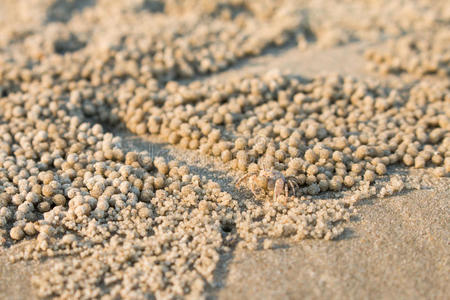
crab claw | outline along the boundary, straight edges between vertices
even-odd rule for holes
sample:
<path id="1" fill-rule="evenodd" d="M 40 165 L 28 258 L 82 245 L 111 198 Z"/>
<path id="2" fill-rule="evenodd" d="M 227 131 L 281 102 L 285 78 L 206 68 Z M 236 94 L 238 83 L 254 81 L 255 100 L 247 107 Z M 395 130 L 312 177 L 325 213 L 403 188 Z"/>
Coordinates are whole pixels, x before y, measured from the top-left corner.
<path id="1" fill-rule="evenodd" d="M 285 183 L 283 179 L 282 178 L 278 178 L 275 183 L 273 195 L 273 201 L 276 201 L 278 197 L 279 196 L 283 194 L 284 191 L 285 193 Z"/>
<path id="2" fill-rule="evenodd" d="M 241 185 L 242 182 L 251 176 L 251 174 L 247 174 L 241 177 L 237 180 L 236 179 L 235 185 L 237 186 Z"/>

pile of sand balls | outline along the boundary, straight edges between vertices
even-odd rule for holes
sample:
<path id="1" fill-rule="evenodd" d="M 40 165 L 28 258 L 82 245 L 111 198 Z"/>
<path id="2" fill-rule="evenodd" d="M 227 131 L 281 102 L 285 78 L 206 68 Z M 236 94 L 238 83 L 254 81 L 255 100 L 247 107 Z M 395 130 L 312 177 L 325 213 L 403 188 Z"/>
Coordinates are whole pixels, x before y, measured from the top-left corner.
<path id="1" fill-rule="evenodd" d="M 409 187 L 396 175 L 382 188 L 373 185 L 377 178 L 386 175 L 391 165 L 430 170 L 433 176 L 444 177 L 450 174 L 450 84 L 448 76 L 448 30 L 435 29 L 436 23 L 445 22 L 444 2 L 415 2 L 400 11 L 398 0 L 386 7 L 382 1 L 371 1 L 352 5 L 354 11 L 377 8 L 366 25 L 347 19 L 348 25 L 326 19 L 327 11 L 307 18 L 297 1 L 194 0 L 190 1 L 59 1 L 47 0 L 39 5 L 33 2 L 36 14 L 24 9 L 0 20 L 4 35 L 0 37 L 0 244 L 9 245 L 26 240 L 22 249 L 10 256 L 11 261 L 50 258 L 53 263 L 32 280 L 40 297 L 75 298 L 150 298 L 203 297 L 206 289 L 214 284 L 214 273 L 221 255 L 237 247 L 252 249 L 270 248 L 280 238 L 297 241 L 307 238 L 333 239 L 341 235 L 345 225 L 356 212 L 354 204 L 361 199 L 377 195 L 388 196 Z M 393 87 L 374 80 L 364 81 L 337 75 L 303 78 L 274 71 L 266 74 L 240 76 L 220 81 L 196 81 L 181 83 L 174 80 L 218 71 L 228 67 L 241 58 L 259 54 L 269 46 L 286 44 L 293 33 L 316 38 L 319 46 L 326 47 L 372 37 L 379 39 L 382 33 L 396 35 L 423 29 L 435 30 L 431 40 L 418 41 L 406 36 L 398 49 L 423 54 L 413 72 L 426 73 L 427 66 L 438 61 L 435 71 L 446 76 L 438 81 L 422 80 L 411 85 Z M 272 200 L 268 178 L 256 177 L 257 184 L 268 196 L 259 198 L 193 171 L 192 162 L 179 157 L 171 158 L 135 151 L 115 131 L 124 128 L 139 137 L 152 137 L 210 160 L 220 166 L 220 171 L 233 179 L 271 169 L 296 178 L 300 187 L 289 195 Z M 312 13 L 324 5 L 311 0 L 306 6 Z M 336 17 L 346 12 L 332 8 Z M 401 60 L 400 67 L 410 71 Z"/>
<path id="2" fill-rule="evenodd" d="M 366 59 L 369 61 L 367 66 L 369 70 L 378 72 L 382 74 L 397 74 L 405 72 L 420 77 L 427 75 L 436 75 L 446 77 L 450 76 L 450 31 L 447 26 L 440 29 L 425 33 L 425 32 L 409 34 L 398 39 L 390 40 L 382 49 L 376 48 L 371 48 L 365 52 Z"/>
<path id="3" fill-rule="evenodd" d="M 246 173 L 273 168 L 289 176 L 296 176 L 303 188 L 298 191 L 298 195 L 315 194 L 326 191 L 339 191 L 344 188 L 350 188 L 362 181 L 373 182 L 377 176 L 386 174 L 388 166 L 399 163 L 417 168 L 438 167 L 436 174 L 446 175 L 449 171 L 448 159 L 450 142 L 449 123 L 449 81 L 432 85 L 427 82 L 421 82 L 405 93 L 373 81 L 362 82 L 351 78 L 334 75 L 309 79 L 281 75 L 277 72 L 270 72 L 262 76 L 246 76 L 232 79 L 226 82 L 192 83 L 185 85 L 170 81 L 163 90 L 152 91 L 136 88 L 135 97 L 123 87 L 118 89 L 114 98 L 118 99 L 113 115 L 118 116 L 132 132 L 141 135 L 154 135 L 169 143 L 216 157 L 232 169 Z"/>
<path id="4" fill-rule="evenodd" d="M 233 64 L 240 58 L 259 54 L 267 47 L 286 43 L 299 24 L 299 17 L 292 1 L 269 1 L 265 2 L 233 1 L 170 1 L 159 4 L 163 9 L 146 9 L 153 1 L 130 1 L 120 2 L 100 1 L 95 5 L 78 10 L 67 10 L 74 14 L 63 23 L 42 20 L 42 24 L 31 30 L 15 43 L 5 46 L 3 55 L 15 66 L 24 62 L 32 77 L 38 68 L 48 64 L 55 66 L 54 60 L 60 60 L 60 69 L 56 77 L 66 80 L 83 78 L 98 85 L 117 80 L 122 81 L 127 78 L 138 78 L 142 83 L 151 79 L 166 80 L 190 77 L 222 70 Z M 10 73 L 7 66 L 2 73 Z M 194 14 L 191 7 L 195 7 Z M 11 25 L 5 23 L 6 28 Z"/>
<path id="5" fill-rule="evenodd" d="M 124 151 L 122 138 L 104 132 L 102 125 L 89 123 L 85 114 L 63 94 L 41 86 L 28 92 L 12 93 L 0 99 L 0 231 L 3 244 L 28 239 L 28 243 L 23 250 L 10 257 L 11 261 L 37 259 L 48 257 L 58 261 L 46 272 L 42 272 L 34 281 L 39 296 L 82 299 L 103 296 L 130 298 L 144 298 L 154 294 L 157 298 L 191 295 L 196 298 L 203 293 L 205 287 L 213 283 L 213 273 L 221 252 L 228 251 L 237 244 L 255 250 L 265 238 L 264 247 L 270 247 L 272 238 L 287 237 L 296 240 L 310 237 L 331 239 L 343 233 L 343 225 L 355 212 L 352 202 L 344 200 L 320 201 L 304 198 L 288 199 L 282 198 L 276 203 L 234 199 L 228 192 L 222 192 L 219 184 L 191 173 L 187 165 L 177 160 L 168 161 L 162 157 L 151 157 L 148 152 Z"/>
<path id="6" fill-rule="evenodd" d="M 0 23 L 3 33 L 0 39 L 0 49 L 14 54 L 27 55 L 33 60 L 40 60 L 54 53 L 63 54 L 78 52 L 98 53 L 93 56 L 103 61 L 113 51 L 109 63 L 113 62 L 116 50 L 145 64 L 146 72 L 157 78 L 169 79 L 192 76 L 222 70 L 240 58 L 251 55 L 256 55 L 269 46 L 286 44 L 291 36 L 297 35 L 298 47 L 302 49 L 314 44 L 321 48 L 328 48 L 358 41 L 376 41 L 388 37 L 397 37 L 408 33 L 429 30 L 439 26 L 448 26 L 450 7 L 446 0 L 410 1 L 406 4 L 403 0 L 387 1 L 383 0 L 350 2 L 328 1 L 267 0 L 263 1 L 228 0 L 191 0 L 187 1 L 139 0 L 110 2 L 103 0 L 93 2 L 88 0 L 70 1 L 49 0 L 32 2 L 21 0 L 0 3 Z"/>
<path id="7" fill-rule="evenodd" d="M 303 13 L 300 26 L 297 32 L 297 47 L 302 50 L 312 47 L 327 48 L 343 45 L 354 42 L 376 42 L 414 32 L 421 32 L 448 26 L 450 18 L 450 5 L 445 0 L 431 1 L 410 1 L 406 3 L 400 0 L 388 1 L 349 1 L 342 5 L 342 1 L 308 1 L 302 4 Z"/>

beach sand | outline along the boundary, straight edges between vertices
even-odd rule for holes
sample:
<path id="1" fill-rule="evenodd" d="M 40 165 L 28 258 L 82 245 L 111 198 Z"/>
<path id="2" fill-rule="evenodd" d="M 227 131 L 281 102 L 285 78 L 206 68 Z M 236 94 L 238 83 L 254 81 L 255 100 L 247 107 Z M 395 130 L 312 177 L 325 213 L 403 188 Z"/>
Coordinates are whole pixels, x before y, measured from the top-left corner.
<path id="1" fill-rule="evenodd" d="M 442 177 L 417 190 L 407 189 L 396 195 L 388 197 L 372 197 L 362 200 L 355 205 L 359 213 L 345 225 L 344 233 L 333 241 L 308 239 L 296 242 L 276 238 L 272 249 L 250 250 L 236 248 L 220 254 L 220 259 L 214 271 L 214 282 L 205 287 L 205 296 L 210 299 L 447 299 L 450 289 L 448 283 L 450 279 L 450 178 Z M 203 75 L 194 78 L 201 81 L 222 80 L 245 74 L 259 74 L 275 69 L 288 73 L 308 77 L 333 73 L 352 76 L 359 79 L 373 78 L 385 82 L 400 80 L 395 75 L 380 76 L 366 70 L 364 54 L 367 49 L 381 45 L 383 41 L 357 41 L 324 49 L 313 48 L 300 51 L 294 42 L 278 47 L 271 47 L 258 56 L 243 59 L 225 70 L 207 76 Z M 197 151 L 186 151 L 153 138 L 139 137 L 123 129 L 115 129 L 114 134 L 124 137 L 128 150 L 148 150 L 155 156 L 173 157 L 189 165 L 192 171 L 219 183 L 223 191 L 227 191 L 234 197 L 240 197 L 233 185 L 234 176 L 227 174 L 227 169 L 208 157 L 198 156 Z M 0 248 L 0 299 L 36 299 L 37 295 L 31 284 L 31 276 L 37 276 L 52 265 L 52 259 L 11 263 L 7 258 L 16 253 L 30 241 L 23 241 L 14 245 Z M 405 167 L 394 167 L 380 180 L 384 180 L 393 174 L 401 173 L 410 178 L 422 178 L 427 171 L 408 172 Z M 183 79 L 179 82 L 189 82 L 191 79 Z"/>

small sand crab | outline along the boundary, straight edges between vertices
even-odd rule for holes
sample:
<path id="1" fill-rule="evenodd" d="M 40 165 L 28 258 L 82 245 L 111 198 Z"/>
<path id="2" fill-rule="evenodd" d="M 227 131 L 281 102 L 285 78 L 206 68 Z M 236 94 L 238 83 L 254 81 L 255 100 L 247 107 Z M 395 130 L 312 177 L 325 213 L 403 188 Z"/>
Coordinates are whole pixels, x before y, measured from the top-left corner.
<path id="1" fill-rule="evenodd" d="M 255 196 L 256 197 L 260 196 L 263 189 L 269 190 L 273 190 L 273 200 L 276 201 L 279 196 L 283 194 L 287 197 L 289 196 L 289 190 L 294 196 L 299 188 L 299 184 L 297 179 L 293 176 L 285 176 L 280 172 L 276 170 L 272 169 L 268 170 L 264 169 L 258 172 L 249 173 L 244 175 L 237 180 L 236 185 L 239 186 L 243 181 L 248 180 L 249 186 L 250 189 Z"/>

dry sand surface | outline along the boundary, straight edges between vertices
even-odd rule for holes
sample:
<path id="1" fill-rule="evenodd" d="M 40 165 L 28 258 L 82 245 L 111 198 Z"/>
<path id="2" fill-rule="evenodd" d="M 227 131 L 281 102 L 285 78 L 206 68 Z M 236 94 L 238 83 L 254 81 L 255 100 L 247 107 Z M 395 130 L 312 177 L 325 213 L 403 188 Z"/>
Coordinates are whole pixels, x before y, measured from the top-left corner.
<path id="1" fill-rule="evenodd" d="M 397 1 L 203 0 L 175 1 L 143 0 L 123 1 L 81 0 L 9 1 L 0 2 L 0 299 L 440 299 L 448 299 L 450 275 L 450 9 L 447 1 Z"/>

